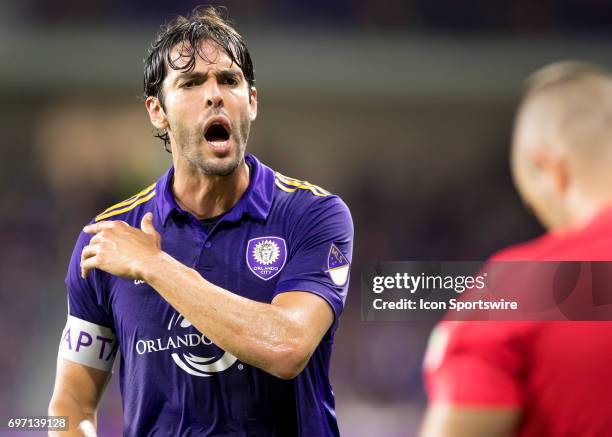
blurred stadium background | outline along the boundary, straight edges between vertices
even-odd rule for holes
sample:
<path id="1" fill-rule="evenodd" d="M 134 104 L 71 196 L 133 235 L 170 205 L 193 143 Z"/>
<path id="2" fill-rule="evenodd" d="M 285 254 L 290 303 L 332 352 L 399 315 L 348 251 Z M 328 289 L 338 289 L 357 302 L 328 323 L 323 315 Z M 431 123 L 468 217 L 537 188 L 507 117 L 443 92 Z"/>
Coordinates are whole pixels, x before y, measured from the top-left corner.
<path id="1" fill-rule="evenodd" d="M 535 236 L 541 229 L 523 208 L 511 185 L 507 161 L 513 112 L 525 76 L 534 69 L 558 58 L 580 59 L 612 66 L 612 3 L 603 0 L 487 1 L 483 0 L 327 1 L 230 0 L 222 3 L 246 39 L 254 59 L 261 114 L 253 128 L 249 147 L 262 161 L 288 175 L 314 182 L 342 196 L 351 208 L 357 233 L 351 288 L 335 346 L 332 371 L 341 431 L 346 436 L 412 436 L 417 432 L 425 402 L 420 366 L 430 326 L 422 324 L 360 322 L 359 278 L 361 265 L 379 260 L 480 260 L 507 244 Z M 54 377 L 56 349 L 67 312 L 63 276 L 78 231 L 93 215 L 151 183 L 169 164 L 169 157 L 154 136 L 141 100 L 142 60 L 158 25 L 177 13 L 187 13 L 197 2 L 132 1 L 4 0 L 0 5 L 0 117 L 1 122 L 0 269 L 0 411 L 5 415 L 45 415 Z M 117 374 L 104 398 L 99 427 L 102 435 L 119 435 L 122 426 Z"/>

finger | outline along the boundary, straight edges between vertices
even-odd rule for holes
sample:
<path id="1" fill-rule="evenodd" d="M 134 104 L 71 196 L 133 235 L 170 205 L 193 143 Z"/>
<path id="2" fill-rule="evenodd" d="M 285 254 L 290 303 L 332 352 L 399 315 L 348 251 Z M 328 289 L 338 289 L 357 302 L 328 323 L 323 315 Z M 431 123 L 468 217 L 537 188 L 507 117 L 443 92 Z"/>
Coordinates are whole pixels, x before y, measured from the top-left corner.
<path id="1" fill-rule="evenodd" d="M 96 244 L 97 244 L 101 243 L 104 239 L 104 232 L 101 232 L 96 234 L 90 239 L 89 245 Z"/>
<path id="2" fill-rule="evenodd" d="M 81 253 L 80 263 L 81 271 L 81 276 L 84 280 L 86 277 L 88 272 L 83 268 L 83 264 L 84 260 L 91 257 L 92 256 L 90 253 L 91 249 L 89 245 L 88 245 L 83 248 L 83 249 Z"/>
<path id="3" fill-rule="evenodd" d="M 96 223 L 85 226 L 83 229 L 84 232 L 90 234 L 96 234 L 100 232 L 105 229 L 110 229 L 115 227 L 116 225 L 114 221 L 102 221 L 97 223 Z"/>
<path id="4" fill-rule="evenodd" d="M 89 271 L 98 267 L 98 259 L 95 255 L 81 262 L 81 275 L 83 279 L 86 279 L 89 272 Z"/>
<path id="5" fill-rule="evenodd" d="M 153 215 L 150 211 L 143 216 L 143 217 L 141 221 L 141 230 L 147 234 L 149 235 L 153 235 L 157 234 L 157 232 L 153 224 Z"/>
<path id="6" fill-rule="evenodd" d="M 102 247 L 98 244 L 91 244 L 84 247 L 81 256 L 81 262 L 86 259 L 96 255 L 98 254 L 101 248 Z"/>

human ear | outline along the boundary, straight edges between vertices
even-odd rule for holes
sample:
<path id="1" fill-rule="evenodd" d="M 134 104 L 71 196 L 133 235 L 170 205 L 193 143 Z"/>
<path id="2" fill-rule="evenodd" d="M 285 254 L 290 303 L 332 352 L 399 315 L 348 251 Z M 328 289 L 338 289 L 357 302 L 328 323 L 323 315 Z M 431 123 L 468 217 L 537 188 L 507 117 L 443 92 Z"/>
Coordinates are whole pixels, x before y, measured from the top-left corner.
<path id="1" fill-rule="evenodd" d="M 251 122 L 255 120 L 257 116 L 257 91 L 255 87 L 250 87 L 249 90 L 249 114 L 250 120 Z"/>
<path id="2" fill-rule="evenodd" d="M 541 150 L 533 154 L 534 164 L 542 173 L 548 181 L 554 193 L 562 197 L 564 196 L 568 190 L 570 179 L 569 169 L 566 157 L 565 155 L 554 155 L 549 151 Z"/>
<path id="3" fill-rule="evenodd" d="M 159 99 L 153 96 L 148 96 L 145 101 L 145 106 L 149 115 L 150 120 L 154 127 L 160 130 L 165 129 L 168 127 L 167 117 Z"/>

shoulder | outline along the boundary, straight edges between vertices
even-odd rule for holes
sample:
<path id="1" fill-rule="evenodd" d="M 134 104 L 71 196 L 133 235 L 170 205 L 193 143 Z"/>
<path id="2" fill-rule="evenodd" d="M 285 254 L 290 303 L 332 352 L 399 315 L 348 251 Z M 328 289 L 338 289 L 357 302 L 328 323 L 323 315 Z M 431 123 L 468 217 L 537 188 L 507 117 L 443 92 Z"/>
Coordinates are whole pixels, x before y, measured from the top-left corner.
<path id="1" fill-rule="evenodd" d="M 327 240 L 352 242 L 354 231 L 353 223 L 349 208 L 340 197 L 323 188 L 308 181 L 287 176 L 279 172 L 270 169 L 274 179 L 271 179 L 273 203 L 270 215 L 271 220 L 281 223 L 291 239 L 302 241 Z"/>
<path id="2" fill-rule="evenodd" d="M 612 260 L 612 232 L 608 229 L 604 230 L 578 229 L 555 234 L 549 233 L 533 240 L 515 245 L 502 250 L 491 257 L 491 261 L 575 261 L 590 260 L 607 261 Z"/>
<path id="3" fill-rule="evenodd" d="M 554 236 L 550 234 L 546 234 L 537 238 L 510 246 L 499 251 L 490 257 L 490 261 L 518 261 L 541 260 L 550 254 L 558 246 L 558 242 Z"/>
<path id="4" fill-rule="evenodd" d="M 608 208 L 596 215 L 589 223 L 577 228 L 568 229 L 554 233 L 548 233 L 536 239 L 511 247 L 500 252 L 493 257 L 494 261 L 524 260 L 563 261 L 578 261 L 587 260 L 608 261 L 612 260 L 612 208 Z"/>
<path id="5" fill-rule="evenodd" d="M 319 186 L 313 184 L 309 182 L 284 175 L 277 171 L 274 171 L 274 182 L 277 188 L 289 194 L 305 192 L 315 197 L 327 197 L 333 194 Z"/>
<path id="6" fill-rule="evenodd" d="M 145 213 L 152 210 L 152 200 L 157 195 L 156 182 L 139 191 L 127 199 L 117 203 L 107 208 L 102 211 L 89 221 L 89 225 L 106 220 L 121 220 L 132 226 L 140 226 L 140 220 Z M 84 247 L 88 245 L 93 235 L 86 233 L 82 229 L 79 234 L 71 256 L 68 273 L 66 280 L 69 288 L 77 289 L 82 286 L 89 286 L 91 290 L 98 287 L 96 284 L 98 280 L 97 276 L 100 272 L 96 270 L 90 277 L 94 279 L 91 284 L 87 281 L 80 279 L 80 269 L 81 253 Z"/>
<path id="7" fill-rule="evenodd" d="M 139 226 L 140 220 L 144 214 L 152 209 L 151 201 L 155 196 L 157 192 L 156 188 L 157 182 L 141 190 L 127 199 L 117 203 L 103 210 L 87 223 L 92 224 L 106 220 L 121 220 L 133 226 Z M 71 260 L 71 264 L 79 264 L 81 251 L 90 241 L 93 236 L 81 230 L 76 241 Z"/>
<path id="8" fill-rule="evenodd" d="M 276 200 L 286 208 L 287 212 L 296 214 L 301 217 L 305 216 L 311 218 L 321 215 L 332 215 L 339 214 L 347 216 L 350 220 L 350 210 L 344 201 L 337 195 L 332 193 L 324 188 L 305 180 L 298 179 L 284 175 L 277 171 L 274 171 L 274 196 Z"/>
<path id="9" fill-rule="evenodd" d="M 158 193 L 157 185 L 159 183 L 155 182 L 128 198 L 109 207 L 97 214 L 91 222 L 94 223 L 106 220 L 120 220 L 124 221 L 130 225 L 139 225 L 139 221 L 145 213 L 152 210 L 153 200 Z"/>
<path id="10" fill-rule="evenodd" d="M 504 361 L 516 354 L 524 353 L 523 345 L 535 336 L 540 329 L 545 325 L 540 322 L 530 321 L 442 321 L 436 325 L 430 336 L 424 360 L 424 367 L 427 372 L 435 372 L 445 365 L 457 359 L 460 363 L 465 359 L 469 361 L 476 361 L 481 360 L 492 364 L 497 363 L 502 366 L 508 364 Z"/>

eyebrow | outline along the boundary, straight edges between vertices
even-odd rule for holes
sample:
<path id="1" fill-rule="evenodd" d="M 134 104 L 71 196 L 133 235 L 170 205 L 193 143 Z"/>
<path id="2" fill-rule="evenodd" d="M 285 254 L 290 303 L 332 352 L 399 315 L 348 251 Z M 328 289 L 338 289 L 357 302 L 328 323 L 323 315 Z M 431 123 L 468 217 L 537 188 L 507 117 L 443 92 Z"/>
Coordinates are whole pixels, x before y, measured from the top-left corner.
<path id="1" fill-rule="evenodd" d="M 208 73 L 204 73 L 192 71 L 190 72 L 182 72 L 177 75 L 173 81 L 173 84 L 177 84 L 179 81 L 186 80 L 200 79 L 204 80 L 208 77 Z M 215 73 L 216 78 L 227 78 L 231 77 L 236 78 L 241 78 L 240 72 L 234 69 L 225 68 Z"/>

